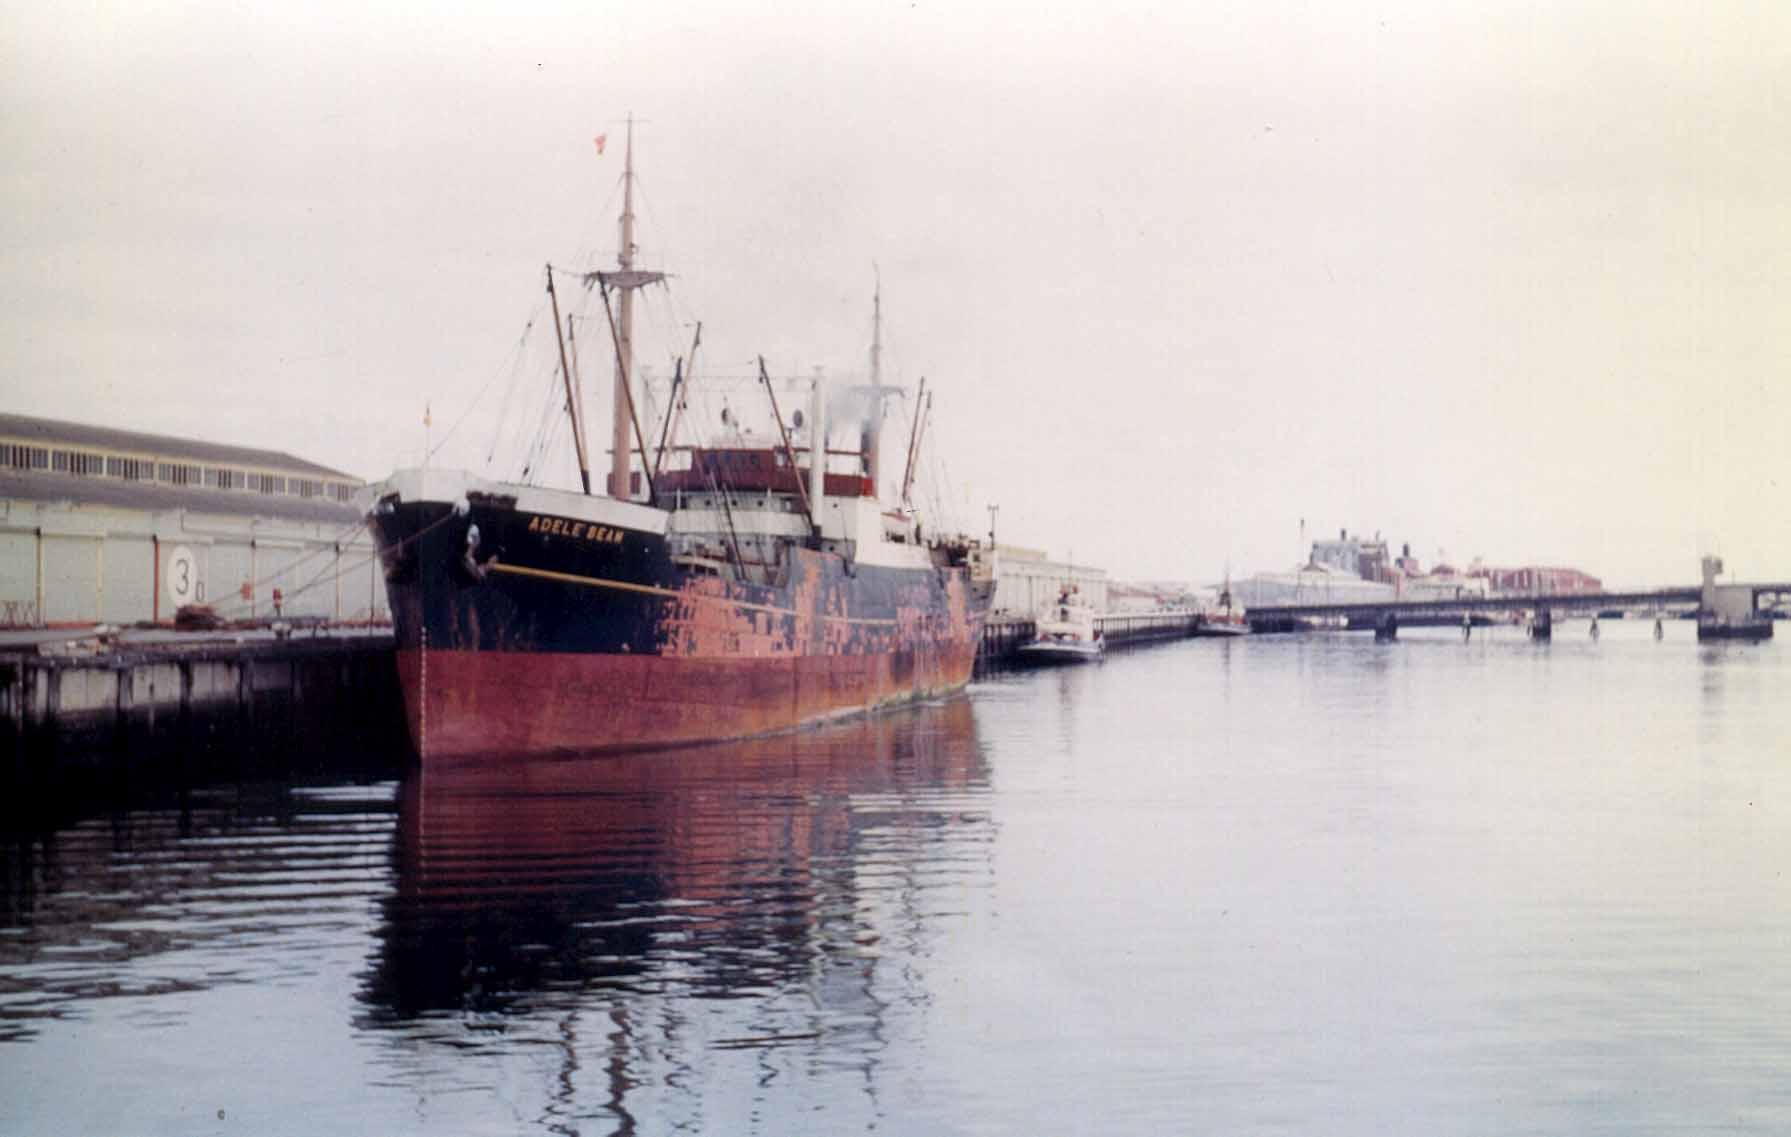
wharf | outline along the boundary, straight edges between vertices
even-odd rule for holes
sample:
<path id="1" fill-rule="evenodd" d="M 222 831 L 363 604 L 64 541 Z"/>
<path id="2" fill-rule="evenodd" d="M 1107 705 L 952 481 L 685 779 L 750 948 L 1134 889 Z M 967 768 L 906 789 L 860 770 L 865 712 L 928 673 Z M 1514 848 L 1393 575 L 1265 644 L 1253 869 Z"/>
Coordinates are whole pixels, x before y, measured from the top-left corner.
<path id="1" fill-rule="evenodd" d="M 317 623 L 278 631 L 266 626 L 205 631 L 105 626 L 0 631 L 0 783 L 15 806 L 59 794 L 102 800 L 145 787 L 280 774 L 350 760 L 395 771 L 409 752 L 389 628 Z M 1199 635 L 1200 617 L 1190 609 L 1100 616 L 1102 635 L 1113 648 Z M 1036 634 L 1031 617 L 1000 616 L 984 626 L 978 665 L 1001 665 Z"/>
<path id="2" fill-rule="evenodd" d="M 281 634 L 269 628 L 199 632 L 147 629 L 42 630 L 0 633 L 0 773 L 17 785 L 49 792 L 115 788 L 128 782 L 209 776 L 238 777 L 304 766 L 313 760 L 354 751 L 370 758 L 403 753 L 403 727 L 389 627 L 315 626 Z"/>

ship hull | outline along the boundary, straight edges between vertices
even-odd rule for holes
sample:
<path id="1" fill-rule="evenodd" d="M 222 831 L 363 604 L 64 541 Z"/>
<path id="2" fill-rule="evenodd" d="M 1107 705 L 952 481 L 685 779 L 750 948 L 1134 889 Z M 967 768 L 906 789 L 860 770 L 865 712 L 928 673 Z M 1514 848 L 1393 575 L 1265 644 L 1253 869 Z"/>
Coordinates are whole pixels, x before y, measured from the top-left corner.
<path id="1" fill-rule="evenodd" d="M 1193 634 L 1197 637 L 1235 637 L 1249 635 L 1251 630 L 1249 624 L 1241 618 L 1216 617 L 1211 619 L 1203 618 L 1197 623 Z"/>
<path id="2" fill-rule="evenodd" d="M 1038 666 L 1048 666 L 1100 662 L 1104 657 L 1104 650 L 1100 642 L 1080 641 L 1036 641 L 1021 646 L 1016 653 L 1016 659 L 1023 664 Z"/>
<path id="3" fill-rule="evenodd" d="M 752 566 L 744 577 L 681 563 L 669 552 L 664 513 L 636 505 L 544 491 L 442 493 L 438 476 L 433 487 L 414 481 L 382 497 L 370 517 L 386 571 L 406 713 L 416 754 L 425 763 L 553 753 L 583 753 L 729 740 L 768 734 L 956 690 L 970 679 L 990 591 L 960 565 L 873 565 L 792 543 L 777 564 Z"/>
<path id="4" fill-rule="evenodd" d="M 762 736 L 954 691 L 968 683 L 973 658 L 939 658 L 924 672 L 899 676 L 895 653 L 772 659 L 712 659 L 696 661 L 664 657 L 552 652 L 490 652 L 412 648 L 398 652 L 399 673 L 416 753 L 430 761 L 553 753 L 590 753 L 683 745 Z"/>

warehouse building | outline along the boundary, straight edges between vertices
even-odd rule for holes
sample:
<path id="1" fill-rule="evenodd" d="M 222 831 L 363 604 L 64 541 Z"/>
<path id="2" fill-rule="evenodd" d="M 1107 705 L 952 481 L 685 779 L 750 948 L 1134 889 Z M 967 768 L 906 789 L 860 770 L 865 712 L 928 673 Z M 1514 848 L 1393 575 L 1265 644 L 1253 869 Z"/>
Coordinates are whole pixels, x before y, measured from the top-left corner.
<path id="1" fill-rule="evenodd" d="M 362 484 L 357 478 L 283 453 L 0 413 L 0 628 L 88 624 L 172 623 L 181 607 L 204 604 L 223 619 L 310 618 L 357 622 L 387 620 L 386 596 L 372 545 L 354 500 Z"/>
<path id="2" fill-rule="evenodd" d="M 1104 569 L 1049 560 L 1044 551 L 1000 544 L 997 548 L 996 587 L 991 607 L 994 614 L 1031 617 L 1048 604 L 1055 603 L 1061 592 L 1073 588 L 1099 612 L 1108 611 L 1108 580 Z"/>

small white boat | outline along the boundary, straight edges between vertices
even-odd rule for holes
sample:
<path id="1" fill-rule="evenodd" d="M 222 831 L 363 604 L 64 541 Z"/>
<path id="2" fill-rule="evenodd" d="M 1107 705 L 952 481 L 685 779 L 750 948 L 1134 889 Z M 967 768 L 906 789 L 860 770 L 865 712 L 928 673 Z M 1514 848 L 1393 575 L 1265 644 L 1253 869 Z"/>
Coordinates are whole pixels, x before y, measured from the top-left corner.
<path id="1" fill-rule="evenodd" d="M 1042 664 L 1098 661 L 1104 657 L 1105 643 L 1095 610 L 1073 589 L 1060 594 L 1056 602 L 1043 608 L 1035 618 L 1035 638 L 1018 649 L 1018 658 L 1023 662 Z"/>

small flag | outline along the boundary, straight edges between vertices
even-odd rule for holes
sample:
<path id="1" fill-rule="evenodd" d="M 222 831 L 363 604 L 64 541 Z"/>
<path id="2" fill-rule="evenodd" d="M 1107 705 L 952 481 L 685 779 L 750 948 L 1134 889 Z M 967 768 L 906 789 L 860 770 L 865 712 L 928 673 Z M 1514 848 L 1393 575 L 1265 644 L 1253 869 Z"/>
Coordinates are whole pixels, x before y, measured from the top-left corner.
<path id="1" fill-rule="evenodd" d="M 596 150 L 598 156 L 602 156 L 604 151 L 607 135 L 605 134 L 600 134 L 594 137 L 594 142 Z"/>

